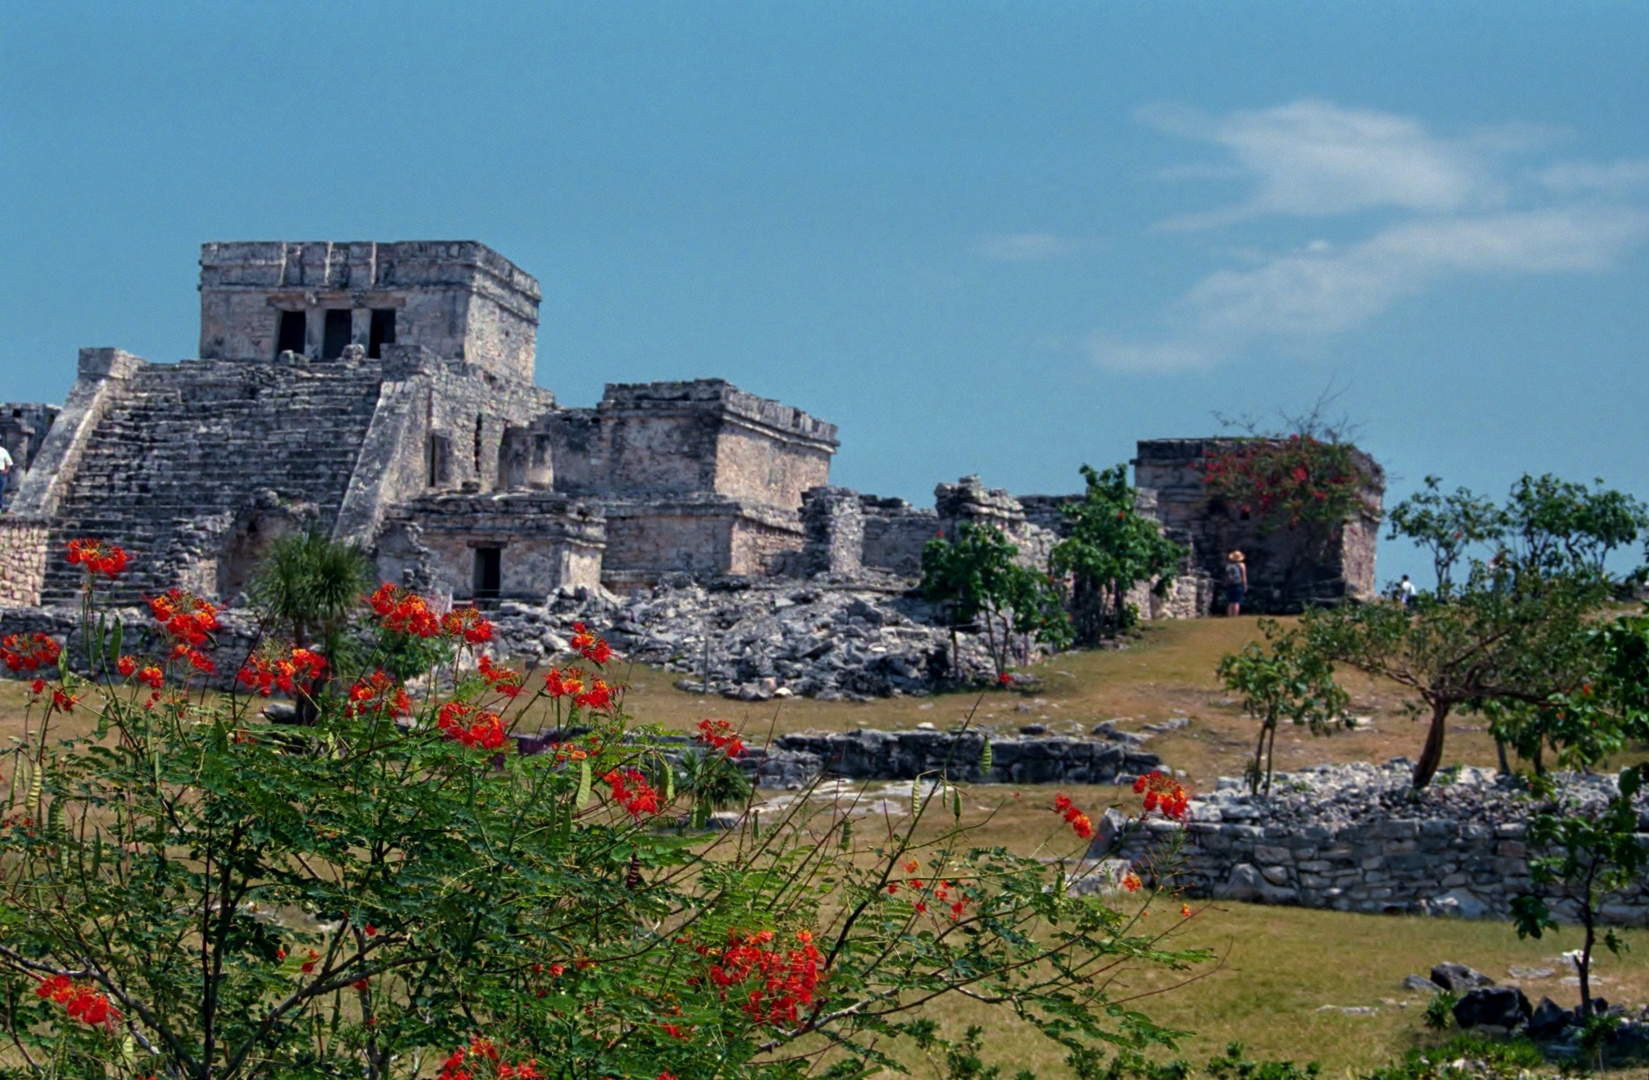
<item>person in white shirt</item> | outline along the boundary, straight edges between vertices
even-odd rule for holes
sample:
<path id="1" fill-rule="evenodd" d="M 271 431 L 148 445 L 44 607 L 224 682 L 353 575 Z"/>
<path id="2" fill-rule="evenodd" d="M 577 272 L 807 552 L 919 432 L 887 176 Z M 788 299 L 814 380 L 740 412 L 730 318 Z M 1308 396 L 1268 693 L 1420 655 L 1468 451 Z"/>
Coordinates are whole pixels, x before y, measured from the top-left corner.
<path id="1" fill-rule="evenodd" d="M 6 491 L 14 465 L 14 460 L 3 444 L 0 444 L 0 510 L 4 509 Z"/>
<path id="2" fill-rule="evenodd" d="M 1398 595 L 1400 603 L 1406 608 L 1412 606 L 1417 594 L 1417 589 L 1407 574 L 1403 575 L 1398 587 Z"/>

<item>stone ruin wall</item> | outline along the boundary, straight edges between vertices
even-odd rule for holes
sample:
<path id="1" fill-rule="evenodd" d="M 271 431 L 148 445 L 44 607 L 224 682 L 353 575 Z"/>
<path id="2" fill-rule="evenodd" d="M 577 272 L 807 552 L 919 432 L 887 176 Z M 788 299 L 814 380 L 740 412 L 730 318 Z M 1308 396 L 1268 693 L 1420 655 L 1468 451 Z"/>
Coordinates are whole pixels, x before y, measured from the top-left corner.
<path id="1" fill-rule="evenodd" d="M 1354 451 L 1357 460 L 1374 479 L 1364 496 L 1372 512 L 1317 538 L 1307 528 L 1267 527 L 1228 508 L 1210 503 L 1198 467 L 1208 456 L 1235 447 L 1241 440 L 1226 438 L 1140 440 L 1134 465 L 1136 487 L 1154 493 L 1158 517 L 1170 537 L 1192 546 L 1194 563 L 1213 580 L 1216 606 L 1223 606 L 1224 569 L 1228 552 L 1235 549 L 1245 552 L 1249 581 L 1246 609 L 1267 613 L 1292 613 L 1307 605 L 1372 599 L 1376 596 L 1375 557 L 1384 484 L 1384 470 L 1366 453 Z"/>
<path id="2" fill-rule="evenodd" d="M 305 314 L 304 352 L 312 360 L 322 360 L 326 310 L 350 310 L 350 342 L 368 349 L 373 309 L 394 311 L 396 341 L 420 343 L 442 358 L 463 360 L 525 383 L 533 382 L 540 289 L 536 281 L 499 254 L 479 243 L 418 241 L 398 243 L 282 242 L 209 243 L 202 246 L 200 358 L 269 363 L 277 358 L 279 311 L 293 311 Z"/>
<path id="3" fill-rule="evenodd" d="M 606 536 L 601 508 L 554 493 L 511 493 L 494 495 L 427 495 L 397 509 L 380 531 L 377 547 L 380 578 L 429 593 L 447 601 L 472 602 L 478 599 L 473 571 L 477 548 L 496 548 L 511 555 L 499 560 L 500 579 L 497 598 L 536 602 L 561 587 L 594 588 L 599 585 Z"/>
<path id="4" fill-rule="evenodd" d="M 15 468 L 8 478 L 8 495 L 15 493 L 17 481 L 29 468 L 42 446 L 52 424 L 60 410 L 55 404 L 20 403 L 0 403 L 0 443 L 12 456 Z"/>
<path id="5" fill-rule="evenodd" d="M 1062 507 L 1081 499 L 1080 495 L 1015 497 L 1000 489 L 986 489 L 977 477 L 965 477 L 956 483 L 936 486 L 934 509 L 917 508 L 902 500 L 863 495 L 843 487 L 821 487 L 805 492 L 801 515 L 807 539 L 798 565 L 802 574 L 824 573 L 852 575 L 870 571 L 906 578 L 920 577 L 922 548 L 936 536 L 956 537 L 960 523 L 973 522 L 1001 528 L 1020 549 L 1020 562 L 1043 570 L 1048 566 L 1052 549 L 1068 531 Z M 1126 597 L 1147 619 L 1190 618 L 1208 613 L 1214 602 L 1214 583 L 1206 572 L 1188 558 L 1181 574 L 1159 595 L 1155 582 L 1141 582 Z M 1156 517 L 1155 492 L 1141 490 L 1139 512 Z M 1169 536 L 1188 543 L 1187 536 Z"/>
<path id="6" fill-rule="evenodd" d="M 27 518 L 8 513 L 0 519 L 0 607 L 19 607 L 37 604 L 43 587 L 51 528 L 51 520 L 43 518 Z M 11 629 L 8 619 L 7 630 Z"/>
<path id="7" fill-rule="evenodd" d="M 1368 913 L 1423 914 L 1510 919 L 1510 900 L 1531 890 L 1525 841 L 1526 821 L 1537 805 L 1506 779 L 1483 770 L 1465 769 L 1456 783 L 1443 776 L 1411 802 L 1405 784 L 1412 766 L 1400 759 L 1391 766 L 1325 766 L 1293 776 L 1278 775 L 1275 790 L 1300 789 L 1272 797 L 1288 805 L 1276 809 L 1234 780 L 1221 781 L 1221 790 L 1193 800 L 1185 824 L 1156 819 L 1137 829 L 1112 810 L 1100 822 L 1089 858 L 1125 860 L 1144 877 L 1195 895 Z M 1605 922 L 1643 926 L 1649 919 L 1649 877 L 1637 882 L 1603 908 Z M 1608 778 L 1569 777 L 1559 790 L 1595 805 L 1611 793 Z M 1554 888 L 1544 892 L 1560 919 L 1575 921 L 1578 908 Z M 1349 778 L 1352 801 L 1365 803 L 1351 821 L 1344 820 L 1344 786 Z M 1649 811 L 1640 812 L 1639 841 L 1649 846 Z M 1391 795 L 1376 804 L 1380 790 Z"/>

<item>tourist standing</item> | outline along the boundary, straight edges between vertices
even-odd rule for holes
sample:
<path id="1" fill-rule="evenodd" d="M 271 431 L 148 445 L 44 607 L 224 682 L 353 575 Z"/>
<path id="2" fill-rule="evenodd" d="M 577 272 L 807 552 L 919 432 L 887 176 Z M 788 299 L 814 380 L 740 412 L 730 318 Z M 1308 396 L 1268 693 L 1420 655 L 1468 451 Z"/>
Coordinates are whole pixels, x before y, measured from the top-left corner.
<path id="1" fill-rule="evenodd" d="M 1245 597 L 1248 580 L 1244 553 L 1239 550 L 1234 550 L 1229 553 L 1225 574 L 1227 606 L 1226 613 L 1229 618 L 1239 615 Z"/>
<path id="2" fill-rule="evenodd" d="M 1398 595 L 1400 603 L 1406 608 L 1412 607 L 1418 591 L 1407 574 L 1403 574 L 1398 587 Z"/>
<path id="3" fill-rule="evenodd" d="M 14 460 L 4 445 L 0 443 L 0 512 L 4 509 L 6 491 L 14 464 Z"/>

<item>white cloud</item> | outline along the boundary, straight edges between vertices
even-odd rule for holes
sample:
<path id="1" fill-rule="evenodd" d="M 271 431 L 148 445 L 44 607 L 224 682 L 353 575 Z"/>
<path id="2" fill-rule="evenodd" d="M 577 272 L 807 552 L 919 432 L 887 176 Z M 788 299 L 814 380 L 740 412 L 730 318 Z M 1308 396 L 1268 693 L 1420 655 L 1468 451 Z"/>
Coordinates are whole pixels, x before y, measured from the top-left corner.
<path id="1" fill-rule="evenodd" d="M 1246 202 L 1217 211 L 1171 218 L 1165 228 L 1206 228 L 1268 216 L 1333 217 L 1380 209 L 1387 224 L 1363 239 L 1337 245 L 1319 239 L 1285 252 L 1224 254 L 1241 265 L 1209 273 L 1163 310 L 1167 332 L 1154 340 L 1124 341 L 1095 334 L 1086 345 L 1099 364 L 1118 370 L 1167 372 L 1206 369 L 1263 341 L 1296 348 L 1356 329 L 1402 300 L 1450 279 L 1470 275 L 1516 275 L 1607 271 L 1649 237 L 1649 207 L 1628 197 L 1649 188 L 1649 160 L 1597 164 L 1552 161 L 1513 184 L 1506 155 L 1550 148 L 1554 133 L 1526 126 L 1487 127 L 1458 138 L 1437 137 L 1413 119 L 1376 111 L 1346 109 L 1323 101 L 1305 100 L 1279 107 L 1212 118 L 1162 107 L 1144 111 L 1144 118 L 1163 129 L 1222 146 L 1254 187 Z M 1193 165 L 1184 175 L 1208 171 Z"/>
<path id="2" fill-rule="evenodd" d="M 1507 128 L 1482 137 L 1451 139 L 1434 136 L 1415 120 L 1378 111 L 1345 109 L 1326 102 L 1308 99 L 1266 110 L 1237 112 L 1213 120 L 1159 107 L 1142 111 L 1143 118 L 1175 133 L 1200 138 L 1226 148 L 1256 187 L 1247 203 L 1215 212 L 1182 216 L 1164 223 L 1173 228 L 1201 228 L 1264 215 L 1323 216 L 1390 207 L 1420 212 L 1454 212 L 1492 207 L 1503 203 L 1507 192 L 1495 176 L 1495 152 L 1528 141 L 1509 137 Z"/>
<path id="3" fill-rule="evenodd" d="M 1566 193 L 1593 192 L 1616 195 L 1649 188 L 1649 160 L 1615 162 L 1609 165 L 1575 162 L 1558 164 L 1545 169 L 1540 176 L 1542 182 L 1554 191 Z"/>
<path id="4" fill-rule="evenodd" d="M 1030 233 L 989 234 L 980 238 L 975 245 L 976 252 L 984 258 L 996 261 L 1021 262 L 1047 261 L 1095 246 L 1092 242 L 1041 232 Z"/>
<path id="5" fill-rule="evenodd" d="M 1090 340 L 1090 354 L 1101 364 L 1115 369 L 1169 371 L 1206 367 L 1261 340 L 1300 341 L 1353 330 L 1405 298 L 1449 277 L 1471 274 L 1518 274 L 1608 270 L 1627 251 L 1649 236 L 1649 213 L 1633 207 L 1578 207 L 1454 217 L 1430 217 L 1390 227 L 1367 240 L 1339 249 L 1319 243 L 1274 258 L 1252 270 L 1221 270 L 1204 278 L 1169 308 L 1173 332 L 1161 341 L 1138 343 Z"/>

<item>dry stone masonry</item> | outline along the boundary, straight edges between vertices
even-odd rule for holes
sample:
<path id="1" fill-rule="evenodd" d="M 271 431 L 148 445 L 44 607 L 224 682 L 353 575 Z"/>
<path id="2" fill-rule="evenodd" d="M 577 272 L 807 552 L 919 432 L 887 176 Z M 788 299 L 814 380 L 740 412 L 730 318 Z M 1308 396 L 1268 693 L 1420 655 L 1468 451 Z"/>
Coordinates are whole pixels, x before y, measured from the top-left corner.
<path id="1" fill-rule="evenodd" d="M 1216 791 L 1192 800 L 1186 824 L 1153 819 L 1144 829 L 1130 830 L 1114 811 L 1099 824 L 1092 855 L 1125 858 L 1138 869 L 1199 895 L 1350 911 L 1509 918 L 1511 899 L 1530 890 L 1524 825 L 1538 804 L 1517 779 L 1469 767 L 1444 775 L 1416 794 L 1409 786 L 1413 763 L 1397 758 L 1387 765 L 1332 765 L 1275 777 L 1270 797 L 1248 795 L 1246 781 L 1223 777 Z M 1557 797 L 1584 805 L 1600 805 L 1615 791 L 1612 777 L 1566 776 Z M 1628 894 L 1603 909 L 1604 919 L 1615 924 L 1642 925 L 1649 914 L 1649 882 L 1639 882 Z M 1549 901 L 1557 915 L 1572 922 L 1577 914 L 1572 902 L 1555 896 Z M 1649 844 L 1649 808 L 1646 804 L 1639 826 Z"/>

